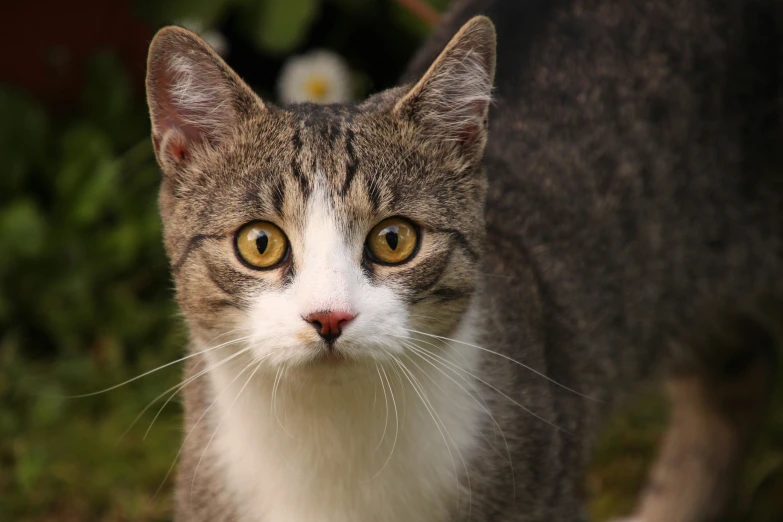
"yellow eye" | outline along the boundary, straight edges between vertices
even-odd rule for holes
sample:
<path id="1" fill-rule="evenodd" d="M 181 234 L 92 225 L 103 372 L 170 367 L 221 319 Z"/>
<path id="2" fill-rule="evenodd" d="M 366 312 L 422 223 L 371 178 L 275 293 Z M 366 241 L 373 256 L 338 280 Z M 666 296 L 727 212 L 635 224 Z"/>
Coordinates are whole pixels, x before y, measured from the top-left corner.
<path id="1" fill-rule="evenodd" d="M 367 250 L 372 260 L 384 264 L 399 264 L 408 260 L 415 253 L 418 242 L 418 234 L 414 225 L 408 220 L 394 216 L 385 220 L 376 225 L 370 233 L 367 240 Z"/>
<path id="2" fill-rule="evenodd" d="M 282 230 L 275 225 L 268 222 L 258 221 L 249 223 L 240 228 L 236 236 L 236 248 L 241 260 L 255 268 L 270 268 L 284 260 L 288 251 L 288 241 Z"/>

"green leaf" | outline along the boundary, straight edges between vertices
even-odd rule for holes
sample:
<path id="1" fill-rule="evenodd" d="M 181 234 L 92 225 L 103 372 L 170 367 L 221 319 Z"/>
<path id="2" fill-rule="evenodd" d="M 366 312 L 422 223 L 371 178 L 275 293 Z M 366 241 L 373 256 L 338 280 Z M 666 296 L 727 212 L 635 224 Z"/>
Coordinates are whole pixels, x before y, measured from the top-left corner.
<path id="1" fill-rule="evenodd" d="M 119 166 L 112 153 L 112 147 L 106 135 L 91 125 L 79 125 L 69 130 L 63 137 L 61 167 L 55 182 L 60 199 L 68 204 L 67 216 L 77 224 L 85 224 L 95 219 L 101 210 L 109 204 L 115 188 Z"/>
<path id="2" fill-rule="evenodd" d="M 250 20 L 252 35 L 259 46 L 268 53 L 280 55 L 292 51 L 305 37 L 320 8 L 320 0 L 264 0 L 251 9 Z"/>
<path id="3" fill-rule="evenodd" d="M 45 454 L 40 449 L 40 447 L 32 446 L 18 440 L 15 448 L 16 466 L 16 480 L 24 491 L 29 492 L 34 489 L 36 483 L 40 478 L 45 470 L 46 462 Z"/>
<path id="4" fill-rule="evenodd" d="M 55 387 L 46 387 L 37 393 L 29 414 L 31 422 L 36 426 L 50 426 L 64 415 L 65 406 L 65 400 L 61 390 Z"/>
<path id="5" fill-rule="evenodd" d="M 93 173 L 80 188 L 79 194 L 72 208 L 74 218 L 77 223 L 89 223 L 95 221 L 103 209 L 108 207 L 115 192 L 118 169 L 116 161 L 108 158 L 102 158 L 95 166 Z"/>
<path id="6" fill-rule="evenodd" d="M 28 198 L 22 198 L 13 202 L 0 213 L 0 250 L 2 250 L 4 259 L 10 259 L 16 257 L 27 258 L 37 256 L 42 252 L 46 242 L 46 222 L 40 210 L 35 202 Z"/>

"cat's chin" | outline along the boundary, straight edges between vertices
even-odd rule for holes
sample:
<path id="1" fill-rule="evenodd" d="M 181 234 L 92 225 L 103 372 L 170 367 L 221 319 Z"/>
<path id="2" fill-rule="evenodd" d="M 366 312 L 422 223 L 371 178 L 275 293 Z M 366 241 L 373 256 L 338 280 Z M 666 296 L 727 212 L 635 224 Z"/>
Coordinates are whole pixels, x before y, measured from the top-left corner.
<path id="1" fill-rule="evenodd" d="M 347 356 L 342 352 L 335 350 L 321 350 L 316 357 L 307 365 L 322 366 L 336 366 L 356 363 L 356 358 Z"/>
<path id="2" fill-rule="evenodd" d="M 305 382 L 321 381 L 328 384 L 342 384 L 362 378 L 367 375 L 377 378 L 375 369 L 377 361 L 369 356 L 358 356 L 338 351 L 329 351 L 323 350 L 313 357 L 298 361 L 294 364 L 286 364 L 285 378 Z"/>

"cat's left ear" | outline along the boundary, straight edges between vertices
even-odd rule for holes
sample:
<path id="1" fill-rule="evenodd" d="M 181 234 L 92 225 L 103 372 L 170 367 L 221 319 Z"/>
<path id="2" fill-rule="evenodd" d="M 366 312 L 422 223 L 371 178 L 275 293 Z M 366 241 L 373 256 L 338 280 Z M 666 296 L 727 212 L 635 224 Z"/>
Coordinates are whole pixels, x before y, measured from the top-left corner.
<path id="1" fill-rule="evenodd" d="M 467 153 L 480 154 L 486 141 L 488 111 L 495 71 L 496 55 L 496 34 L 494 26 L 487 17 L 477 16 L 466 23 L 454 37 L 420 80 L 395 106 L 395 112 L 408 116 L 421 125 L 425 133 L 437 138 L 456 143 Z"/>
<path id="2" fill-rule="evenodd" d="M 176 169 L 188 163 L 195 147 L 214 146 L 230 136 L 239 122 L 248 116 L 264 109 L 263 103 L 257 96 L 200 37 L 188 30 L 178 27 L 166 27 L 158 32 L 150 45 L 147 76 L 147 97 L 152 123 L 153 142 L 157 156 L 164 169 Z"/>

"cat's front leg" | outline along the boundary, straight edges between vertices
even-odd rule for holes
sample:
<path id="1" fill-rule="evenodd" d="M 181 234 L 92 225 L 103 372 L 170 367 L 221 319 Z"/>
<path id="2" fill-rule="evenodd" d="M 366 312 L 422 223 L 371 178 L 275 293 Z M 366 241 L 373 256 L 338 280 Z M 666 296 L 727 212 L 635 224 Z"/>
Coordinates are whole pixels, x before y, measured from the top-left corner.
<path id="1" fill-rule="evenodd" d="M 673 355 L 672 374 L 668 387 L 672 407 L 669 425 L 662 444 L 659 457 L 653 468 L 635 514 L 613 522 L 703 522 L 717 520 L 724 513 L 739 474 L 743 458 L 749 447 L 764 412 L 771 386 L 778 343 L 772 330 L 766 326 L 765 313 L 755 313 L 725 315 L 692 338 L 677 345 Z"/>

